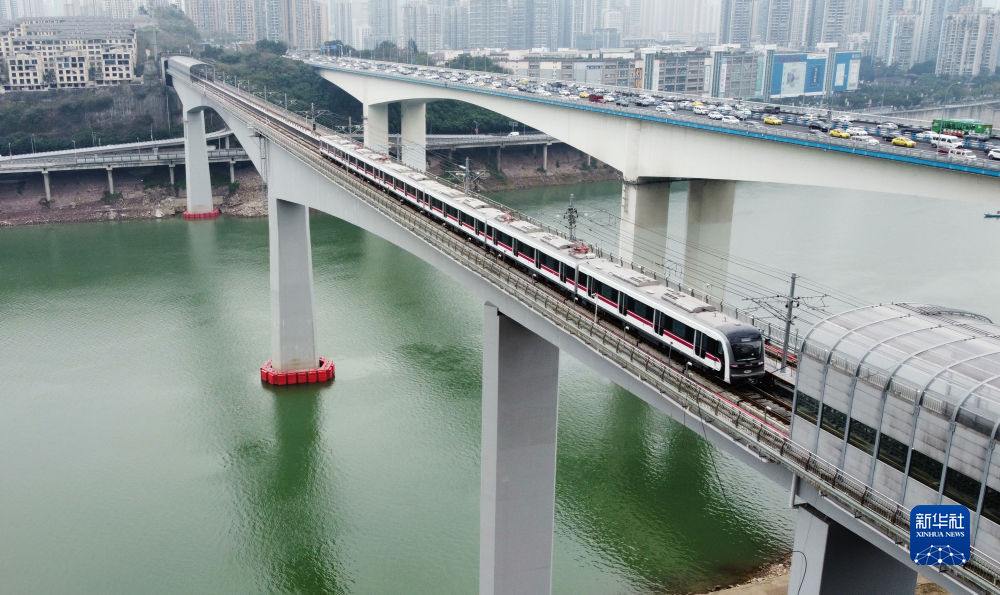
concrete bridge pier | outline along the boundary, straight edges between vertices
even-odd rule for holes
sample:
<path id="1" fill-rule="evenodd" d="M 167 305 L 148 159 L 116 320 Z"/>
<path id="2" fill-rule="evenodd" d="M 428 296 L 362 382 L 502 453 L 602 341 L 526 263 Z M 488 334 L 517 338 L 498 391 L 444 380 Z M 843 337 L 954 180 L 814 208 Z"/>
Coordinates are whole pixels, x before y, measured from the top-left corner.
<path id="1" fill-rule="evenodd" d="M 318 366 L 314 315 L 313 276 L 308 207 L 277 198 L 273 184 L 268 187 L 271 313 L 272 335 L 271 363 L 274 369 L 279 372 L 314 369 Z"/>
<path id="2" fill-rule="evenodd" d="M 420 171 L 426 171 L 426 101 L 401 101 L 401 134 L 400 138 L 401 150 L 401 159 L 404 164 Z"/>
<path id="3" fill-rule="evenodd" d="M 548 166 L 547 168 L 548 160 L 548 148 L 550 144 L 546 143 L 547 144 L 542 145 L 542 170 L 546 172 L 548 171 Z"/>
<path id="4" fill-rule="evenodd" d="M 791 572 L 789 580 L 789 593 L 877 593 L 887 595 L 913 595 L 916 586 L 917 572 L 883 551 L 867 540 L 814 510 L 808 504 L 797 507 L 797 512 Z"/>
<path id="5" fill-rule="evenodd" d="M 112 171 L 112 167 L 108 166 L 106 169 L 109 189 L 109 194 L 115 194 L 114 180 Z"/>
<path id="6" fill-rule="evenodd" d="M 208 214 L 214 212 L 205 129 L 204 110 L 196 109 L 184 112 L 185 156 L 186 191 L 187 198 L 186 213 L 190 215 Z"/>
<path id="7" fill-rule="evenodd" d="M 50 180 L 50 176 L 48 170 L 43 169 L 42 171 L 44 188 L 45 194 L 45 201 L 47 205 L 52 203 Z"/>
<path id="8" fill-rule="evenodd" d="M 384 103 L 380 104 L 363 104 L 363 128 L 364 138 L 363 143 L 365 147 L 380 153 L 388 155 L 389 147 L 388 104 Z"/>
<path id="9" fill-rule="evenodd" d="M 733 180 L 690 179 L 687 203 L 687 225 L 685 249 L 684 284 L 720 298 L 724 298 L 731 238 L 735 185 Z"/>
<path id="10" fill-rule="evenodd" d="M 492 304 L 486 303 L 484 310 L 480 539 L 480 594 L 551 593 L 556 457 L 559 349 L 502 313 Z"/>
<path id="11" fill-rule="evenodd" d="M 659 275 L 664 275 L 667 243 L 666 234 L 667 230 L 669 198 L 671 181 L 660 178 L 632 178 L 624 177 L 622 184 L 621 219 L 619 234 L 618 255 L 627 262 L 631 262 Z"/>
<path id="12" fill-rule="evenodd" d="M 169 163 L 168 165 L 170 185 L 172 188 L 176 186 L 175 167 L 175 163 Z"/>
<path id="13" fill-rule="evenodd" d="M 229 163 L 229 174 L 230 184 L 235 183 L 235 160 L 230 158 Z"/>

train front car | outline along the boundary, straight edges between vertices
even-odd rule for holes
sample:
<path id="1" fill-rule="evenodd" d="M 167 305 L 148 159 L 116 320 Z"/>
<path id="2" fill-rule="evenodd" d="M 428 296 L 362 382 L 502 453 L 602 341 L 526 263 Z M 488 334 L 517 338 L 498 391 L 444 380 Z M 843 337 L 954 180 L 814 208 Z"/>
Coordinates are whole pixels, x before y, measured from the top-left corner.
<path id="1" fill-rule="evenodd" d="M 745 323 L 738 325 L 728 325 L 722 329 L 730 345 L 732 357 L 729 363 L 729 382 L 736 382 L 763 377 L 765 373 L 764 358 L 764 341 L 762 335 L 758 329 Z"/>

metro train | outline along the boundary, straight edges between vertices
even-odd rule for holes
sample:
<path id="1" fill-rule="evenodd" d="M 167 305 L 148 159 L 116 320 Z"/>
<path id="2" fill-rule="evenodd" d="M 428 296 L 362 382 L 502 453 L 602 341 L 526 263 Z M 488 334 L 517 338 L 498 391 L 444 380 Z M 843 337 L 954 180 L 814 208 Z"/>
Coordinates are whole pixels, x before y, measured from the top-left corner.
<path id="1" fill-rule="evenodd" d="M 633 329 L 656 344 L 684 357 L 729 383 L 758 378 L 764 375 L 764 341 L 758 328 L 721 313 L 708 303 L 667 287 L 655 279 L 600 257 L 587 244 L 572 241 L 543 229 L 532 223 L 430 178 L 424 174 L 339 136 L 318 136 L 320 151 L 327 160 L 384 191 L 391 192 L 409 205 L 495 252 L 571 296 Z"/>

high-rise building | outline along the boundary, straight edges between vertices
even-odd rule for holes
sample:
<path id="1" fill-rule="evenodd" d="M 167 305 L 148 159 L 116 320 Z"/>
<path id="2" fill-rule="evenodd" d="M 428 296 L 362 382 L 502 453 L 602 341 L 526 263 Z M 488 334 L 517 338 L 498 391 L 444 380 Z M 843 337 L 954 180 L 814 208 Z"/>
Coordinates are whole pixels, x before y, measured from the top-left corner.
<path id="1" fill-rule="evenodd" d="M 405 5 L 403 11 L 403 23 L 405 42 L 413 41 L 420 51 L 438 51 L 444 48 L 443 23 L 443 9 L 440 3 L 419 2 Z"/>
<path id="2" fill-rule="evenodd" d="M 509 0 L 509 22 L 508 49 L 526 49 L 538 47 L 554 48 L 556 44 L 555 34 L 556 14 L 554 0 Z"/>
<path id="3" fill-rule="evenodd" d="M 995 73 L 1000 57 L 1000 16 L 997 12 L 986 10 L 974 11 L 964 10 L 957 14 L 947 15 L 942 24 L 935 73 L 942 75 L 968 77 L 984 74 L 989 75 Z"/>
<path id="4" fill-rule="evenodd" d="M 470 47 L 469 40 L 469 4 L 460 0 L 448 0 L 443 9 L 443 44 L 445 48 L 455 50 L 466 49 Z"/>
<path id="5" fill-rule="evenodd" d="M 397 44 L 400 31 L 398 19 L 399 6 L 397 0 L 370 0 L 368 6 L 368 23 L 371 29 L 372 42 L 376 45 L 386 40 Z"/>
<path id="6" fill-rule="evenodd" d="M 887 65 L 895 65 L 902 69 L 907 70 L 916 64 L 920 42 L 921 23 L 922 19 L 920 14 L 914 11 L 903 11 L 889 16 L 889 22 L 886 28 L 886 56 L 885 61 Z"/>
<path id="7" fill-rule="evenodd" d="M 339 40 L 351 45 L 355 44 L 353 32 L 353 20 L 352 3 L 348 0 L 334 0 L 331 7 L 330 14 L 330 35 L 333 40 Z"/>
<path id="8" fill-rule="evenodd" d="M 763 42 L 769 44 L 774 44 L 780 47 L 785 48 L 789 47 L 790 41 L 792 37 L 792 24 L 793 0 L 766 0 L 768 5 L 767 18 L 767 24 Z"/>
<path id="9" fill-rule="evenodd" d="M 473 48 L 507 48 L 509 41 L 509 27 L 510 12 L 507 0 L 471 0 L 469 6 L 469 46 Z"/>
<path id="10" fill-rule="evenodd" d="M 720 8 L 720 17 L 718 33 L 718 42 L 724 44 L 731 44 L 749 45 L 750 41 L 751 28 L 753 20 L 753 0 L 722 0 Z"/>

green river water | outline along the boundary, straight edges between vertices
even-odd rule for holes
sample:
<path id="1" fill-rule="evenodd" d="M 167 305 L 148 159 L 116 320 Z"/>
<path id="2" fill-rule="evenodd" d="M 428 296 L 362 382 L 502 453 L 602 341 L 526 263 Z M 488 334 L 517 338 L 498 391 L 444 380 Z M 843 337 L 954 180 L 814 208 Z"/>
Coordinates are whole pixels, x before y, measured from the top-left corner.
<path id="1" fill-rule="evenodd" d="M 0 453 L 0 593 L 112 592 L 221 593 L 234 592 L 473 593 L 477 591 L 482 302 L 444 275 L 382 240 L 325 215 L 313 215 L 312 230 L 319 353 L 335 360 L 338 377 L 328 386 L 273 389 L 261 385 L 257 369 L 268 357 L 270 337 L 267 220 L 157 221 L 43 226 L 0 230 Z M 706 441 L 565 356 L 561 362 L 553 591 L 576 594 L 690 592 L 733 581 L 790 549 L 793 525 L 785 487 L 772 484 L 709 446 Z M 732 247 L 752 258 L 818 268 L 810 273 L 831 283 L 858 282 L 858 294 L 885 300 L 914 287 L 877 280 L 857 245 L 845 260 L 842 243 L 831 241 L 820 260 L 797 262 L 795 248 L 824 238 L 803 230 L 775 239 L 781 224 L 766 212 L 784 206 L 789 220 L 858 206 L 837 192 L 811 199 L 749 185 L 738 190 Z M 574 191 L 582 208 L 616 210 L 619 199 L 616 183 L 505 193 L 502 200 L 544 218 L 565 207 L 565 195 Z M 931 299 L 949 282 L 960 306 L 987 311 L 996 301 L 954 291 L 955 276 L 976 276 L 967 266 L 944 279 L 915 281 L 917 299 Z M 917 218 L 940 228 L 956 203 L 918 201 Z M 825 226 L 862 237 L 868 223 L 855 216 L 853 226 L 825 216 Z M 894 252 L 878 256 L 906 279 L 910 259 Z M 873 202 L 885 221 L 892 222 L 894 200 Z M 996 241 L 983 232 L 977 250 Z"/>

